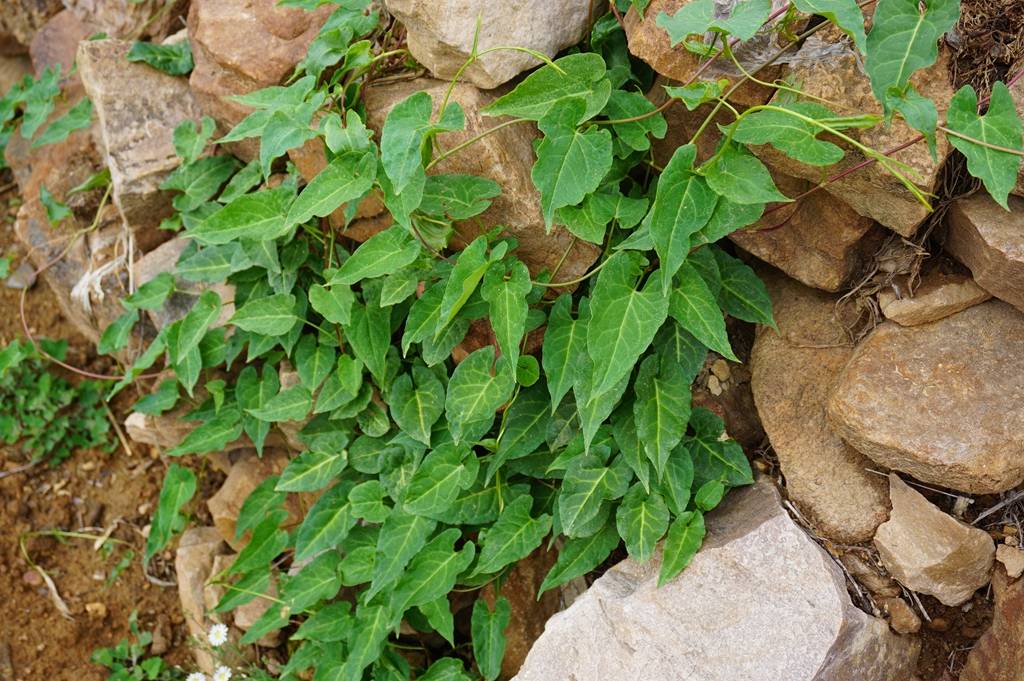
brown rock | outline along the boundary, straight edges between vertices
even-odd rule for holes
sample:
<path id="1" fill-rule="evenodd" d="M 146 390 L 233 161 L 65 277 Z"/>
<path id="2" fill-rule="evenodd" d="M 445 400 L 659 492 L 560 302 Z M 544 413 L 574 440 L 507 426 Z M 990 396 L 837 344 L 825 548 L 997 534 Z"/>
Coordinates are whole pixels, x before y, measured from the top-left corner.
<path id="1" fill-rule="evenodd" d="M 945 605 L 956 606 L 968 600 L 976 590 L 989 582 L 995 550 L 991 537 L 983 531 L 965 524 L 943 512 L 894 474 L 890 474 L 890 496 L 893 508 L 889 520 L 879 527 L 874 539 L 881 561 L 894 578 L 911 590 L 933 596 Z"/>
<path id="2" fill-rule="evenodd" d="M 917 327 L 903 327 L 887 322 L 877 327 L 858 347 L 840 377 L 828 403 L 828 417 L 834 429 L 851 445 L 881 465 L 907 473 L 925 482 L 975 494 L 995 493 L 1009 489 L 1024 479 L 1024 314 L 1000 301 L 988 301 L 936 322 Z"/>
<path id="3" fill-rule="evenodd" d="M 788 81 L 800 83 L 804 93 L 839 105 L 833 108 L 840 115 L 871 113 L 882 114 L 881 107 L 873 95 L 859 55 L 841 33 L 810 36 L 783 75 Z M 902 183 L 877 164 L 872 164 L 826 186 L 826 190 L 848 204 L 859 214 L 870 217 L 903 236 L 912 235 L 929 212 Z M 937 160 L 933 161 L 926 144 L 921 142 L 889 156 L 896 161 L 910 167 L 909 175 L 925 193 L 936 191 L 941 166 L 952 148 L 943 137 L 937 145 Z M 815 183 L 864 161 L 863 153 L 849 147 L 843 161 L 828 167 L 810 166 L 798 162 L 767 145 L 753 149 L 767 163 L 783 173 L 803 178 Z M 889 126 L 879 126 L 866 130 L 847 130 L 846 133 L 868 147 L 884 152 L 894 149 L 917 137 L 918 133 L 897 119 Z M 948 81 L 949 51 L 941 49 L 937 63 L 917 73 L 911 80 L 918 92 L 936 101 L 948 101 L 954 92 Z"/>
<path id="4" fill-rule="evenodd" d="M 177 29 L 188 5 L 188 0 L 63 0 L 65 6 L 83 22 L 95 26 L 97 31 L 106 33 L 110 38 L 141 39 L 150 38 L 158 40 Z"/>
<path id="5" fill-rule="evenodd" d="M 710 373 L 706 385 L 695 383 L 691 388 L 692 407 L 704 407 L 724 420 L 726 432 L 730 437 L 740 443 L 745 449 L 752 450 L 761 446 L 764 442 L 765 432 L 758 415 L 751 389 L 751 371 L 748 365 L 733 365 L 729 372 L 729 380 L 720 379 L 714 372 L 715 360 L 711 360 Z"/>
<path id="6" fill-rule="evenodd" d="M 95 32 L 93 28 L 84 23 L 70 11 L 64 10 L 53 16 L 42 26 L 33 39 L 29 50 L 33 67 L 37 74 L 41 74 L 45 69 L 59 65 L 63 76 L 69 74 L 76 57 L 79 42 L 85 39 Z"/>
<path id="7" fill-rule="evenodd" d="M 894 598 L 899 596 L 901 592 L 900 588 L 891 577 L 881 574 L 880 570 L 851 552 L 841 556 L 840 560 L 854 579 L 872 594 L 886 598 Z"/>
<path id="8" fill-rule="evenodd" d="M 260 456 L 253 450 L 240 452 L 219 491 L 207 500 L 207 505 L 214 525 L 220 532 L 224 541 L 236 551 L 241 551 L 249 541 L 250 532 L 236 540 L 236 525 L 241 507 L 252 491 L 269 476 L 280 474 L 290 460 L 288 454 L 282 450 L 268 449 Z M 301 520 L 301 511 L 298 507 L 295 495 L 290 495 L 288 506 L 291 515 L 285 526 L 297 525 Z"/>
<path id="9" fill-rule="evenodd" d="M 996 558 L 1004 567 L 1009 577 L 1015 579 L 1019 578 L 1024 572 L 1024 550 L 1004 543 L 999 545 L 996 550 Z"/>
<path id="10" fill-rule="evenodd" d="M 14 84 L 19 81 L 25 76 L 31 74 L 33 70 L 31 61 L 24 56 L 0 56 L 0 92 L 7 93 Z"/>
<path id="11" fill-rule="evenodd" d="M 939 320 L 990 299 L 990 294 L 975 283 L 971 277 L 963 275 L 935 272 L 926 275 L 920 286 L 914 291 L 912 297 L 898 297 L 896 291 L 889 289 L 881 291 L 878 295 L 879 306 L 886 318 L 904 326 L 914 326 Z"/>
<path id="12" fill-rule="evenodd" d="M 969 268 L 978 284 L 990 293 L 1024 311 L 1024 199 L 1013 197 L 1009 199 L 1010 213 L 1000 207 L 986 194 L 980 192 L 972 197 L 956 201 L 951 208 L 948 219 L 948 230 L 945 243 L 946 250 Z"/>
<path id="13" fill-rule="evenodd" d="M 546 591 L 538 601 L 537 594 L 546 575 L 557 559 L 558 553 L 554 550 L 547 550 L 542 546 L 518 563 L 501 583 L 500 590 L 496 590 L 492 583 L 482 590 L 481 596 L 493 610 L 497 595 L 507 598 L 511 607 L 510 625 L 505 629 L 506 649 L 501 668 L 501 678 L 511 678 L 518 672 L 535 641 L 539 638 L 549 617 L 560 610 L 561 600 L 557 589 Z"/>
<path id="14" fill-rule="evenodd" d="M 1024 645 L 1020 645 L 1024 638 L 1024 581 L 1017 581 L 1001 592 L 997 591 L 992 627 L 978 641 L 970 653 L 960 677 L 960 681 L 1024 681 Z"/>
<path id="15" fill-rule="evenodd" d="M 63 9 L 61 0 L 4 0 L 2 11 L 0 11 L 0 38 L 6 38 L 0 41 L 5 47 L 5 54 L 14 54 L 23 53 L 31 43 L 35 34 L 49 18 L 55 15 Z"/>
<path id="16" fill-rule="evenodd" d="M 132 43 L 109 39 L 83 42 L 79 45 L 78 62 L 82 82 L 93 104 L 98 122 L 99 138 L 106 164 L 110 168 L 114 201 L 135 233 L 147 230 L 152 233 L 161 219 L 171 213 L 171 193 L 159 189 L 166 176 L 180 163 L 173 146 L 173 131 L 182 121 L 200 119 L 200 112 L 192 97 L 186 80 L 165 74 L 145 64 L 129 62 L 125 58 Z M 142 249 L 146 250 L 166 239 L 167 233 L 150 237 L 137 234 Z M 143 244 L 144 239 L 155 243 Z"/>
<path id="17" fill-rule="evenodd" d="M 889 617 L 889 623 L 893 630 L 901 634 L 911 634 L 916 633 L 920 630 L 921 624 L 921 620 L 911 607 L 902 598 L 888 598 L 883 601 L 883 606 Z"/>
<path id="18" fill-rule="evenodd" d="M 764 271 L 762 276 L 769 288 L 779 332 L 766 327 L 759 328 L 751 356 L 753 397 L 766 432 L 778 457 L 789 495 L 820 534 L 837 541 L 853 543 L 867 540 L 886 517 L 887 505 L 884 481 L 866 470 L 873 464 L 857 451 L 845 444 L 829 425 L 825 410 L 828 395 L 840 372 L 852 353 L 842 321 L 836 317 L 836 298 L 808 288 L 773 271 Z"/>
<path id="19" fill-rule="evenodd" d="M 203 113 L 215 119 L 221 132 L 225 133 L 250 113 L 252 109 L 227 98 L 282 83 L 305 56 L 309 45 L 335 6 L 327 5 L 313 12 L 300 12 L 293 8 L 280 8 L 271 0 L 192 0 L 188 16 L 188 29 L 194 55 L 195 67 L 190 78 L 191 89 Z M 242 158 L 252 161 L 258 154 L 258 140 L 252 139 L 228 145 L 229 151 Z"/>
<path id="20" fill-rule="evenodd" d="M 508 127 L 484 138 L 464 153 L 456 154 L 434 167 L 436 173 L 465 173 L 489 178 L 501 184 L 502 193 L 482 215 L 457 225 L 458 238 L 453 241 L 456 246 L 467 244 L 478 235 L 498 224 L 506 226 L 506 233 L 519 240 L 516 254 L 534 274 L 546 268 L 553 271 L 562 262 L 555 280 L 574 279 L 584 274 L 597 258 L 600 250 L 597 246 L 576 239 L 566 230 L 557 227 L 550 235 L 546 232 L 540 208 L 539 195 L 532 182 L 530 171 L 534 163 L 533 144 L 538 134 L 533 124 Z M 390 108 L 415 92 L 424 91 L 431 95 L 438 108 L 449 87 L 448 83 L 430 79 L 417 79 L 375 87 L 371 84 L 364 93 L 368 127 L 380 132 Z M 453 90 L 451 100 L 460 104 L 465 112 L 466 126 L 463 131 L 440 134 L 437 139 L 441 148 L 450 149 L 501 122 L 502 119 L 488 118 L 478 112 L 495 97 L 470 85 L 459 83 Z M 359 229 L 361 220 L 353 222 L 353 228 Z"/>
<path id="21" fill-rule="evenodd" d="M 205 593 L 205 585 L 213 573 L 215 557 L 226 553 L 226 548 L 217 529 L 212 527 L 200 527 L 187 530 L 180 539 L 175 560 L 175 568 L 182 611 L 191 636 L 204 642 L 211 622 L 206 616 Z M 207 674 L 211 674 L 216 666 L 213 656 L 201 645 L 192 649 L 197 666 Z"/>
<path id="22" fill-rule="evenodd" d="M 858 215 L 850 206 L 828 193 L 819 191 L 769 214 L 747 229 L 734 232 L 728 237 L 740 247 L 781 270 L 808 286 L 834 292 L 840 290 L 863 270 L 882 242 L 886 232 L 871 219 Z M 788 197 L 797 197 L 813 187 L 813 183 L 776 172 L 772 175 L 779 190 Z"/>

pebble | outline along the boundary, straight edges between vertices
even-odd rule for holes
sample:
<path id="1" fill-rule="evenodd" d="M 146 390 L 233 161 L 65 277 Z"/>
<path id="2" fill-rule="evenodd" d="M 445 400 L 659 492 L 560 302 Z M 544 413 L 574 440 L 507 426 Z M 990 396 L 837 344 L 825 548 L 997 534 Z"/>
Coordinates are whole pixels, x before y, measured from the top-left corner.
<path id="1" fill-rule="evenodd" d="M 728 381 L 731 375 L 731 371 L 726 360 L 722 359 L 716 359 L 711 366 L 711 371 L 721 382 Z"/>
<path id="2" fill-rule="evenodd" d="M 723 392 L 721 384 L 719 379 L 714 375 L 708 376 L 707 386 L 710 393 L 714 396 L 720 396 Z"/>
<path id="3" fill-rule="evenodd" d="M 34 269 L 30 263 L 26 260 L 8 276 L 5 282 L 5 286 L 10 289 L 18 290 L 29 289 L 35 284 L 36 278 L 36 274 Z"/>
<path id="4" fill-rule="evenodd" d="M 928 628 L 934 631 L 945 632 L 950 629 L 950 624 L 948 620 L 942 617 L 937 617 L 930 620 L 927 625 Z"/>
<path id="5" fill-rule="evenodd" d="M 101 602 L 93 602 L 86 604 L 85 609 L 91 619 L 102 620 L 106 618 L 108 611 L 107 606 Z"/>
<path id="6" fill-rule="evenodd" d="M 921 625 L 921 620 L 911 607 L 901 598 L 889 598 L 884 601 L 885 608 L 888 612 L 890 619 L 890 625 L 895 632 L 902 634 L 907 634 L 919 632 Z"/>
<path id="7" fill-rule="evenodd" d="M 996 560 L 1003 564 L 1009 577 L 1015 579 L 1020 577 L 1024 572 L 1024 551 L 1008 543 L 999 545 L 996 550 Z"/>
<path id="8" fill-rule="evenodd" d="M 35 570 L 30 569 L 23 574 L 23 581 L 30 586 L 34 587 L 43 586 L 43 580 L 40 574 Z"/>

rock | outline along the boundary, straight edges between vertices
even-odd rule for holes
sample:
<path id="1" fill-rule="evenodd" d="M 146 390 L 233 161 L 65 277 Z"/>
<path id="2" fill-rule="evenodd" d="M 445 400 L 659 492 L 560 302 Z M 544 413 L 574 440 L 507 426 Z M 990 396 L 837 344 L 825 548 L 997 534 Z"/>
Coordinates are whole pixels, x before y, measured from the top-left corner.
<path id="1" fill-rule="evenodd" d="M 220 297 L 222 305 L 220 313 L 215 321 L 211 323 L 211 328 L 223 327 L 235 312 L 234 302 L 235 290 L 234 285 L 222 282 L 214 284 L 188 281 L 180 277 L 176 277 L 174 291 L 163 306 L 146 312 L 158 331 L 185 316 L 203 291 L 207 289 L 214 289 Z M 188 247 L 190 240 L 185 237 L 178 236 L 164 243 L 147 253 L 135 262 L 134 273 L 134 281 L 137 288 L 164 272 L 174 273 L 181 254 Z"/>
<path id="2" fill-rule="evenodd" d="M 786 81 L 800 83 L 804 93 L 839 105 L 831 108 L 841 115 L 870 113 L 880 115 L 883 111 L 871 91 L 869 81 L 863 70 L 861 57 L 839 31 L 826 31 L 810 36 L 784 71 Z M 877 164 L 872 164 L 827 185 L 825 189 L 861 214 L 875 220 L 903 236 L 911 236 L 930 212 L 899 181 Z M 925 143 L 921 142 L 890 155 L 892 159 L 910 167 L 909 175 L 925 193 L 936 193 L 940 175 L 940 170 L 952 147 L 944 138 L 937 142 L 937 160 L 933 160 Z M 866 160 L 861 152 L 848 147 L 843 160 L 832 166 L 824 167 L 801 164 L 766 144 L 753 149 L 766 163 L 785 174 L 800 177 L 814 184 Z M 911 80 L 918 92 L 934 101 L 948 101 L 954 92 L 948 80 L 950 56 L 948 50 L 942 49 L 934 65 L 917 73 Z M 881 152 L 892 150 L 917 137 L 918 133 L 897 119 L 892 125 L 844 132 L 863 144 Z"/>
<path id="3" fill-rule="evenodd" d="M 979 192 L 973 196 L 953 203 L 948 218 L 948 229 L 944 245 L 947 251 L 970 269 L 976 282 L 988 292 L 1024 311 L 1024 199 L 1011 196 L 1009 200 L 1010 212 L 1005 211 L 986 194 Z"/>
<path id="4" fill-rule="evenodd" d="M 726 431 L 730 437 L 738 442 L 747 450 L 753 450 L 764 444 L 765 432 L 757 412 L 751 390 L 751 373 L 748 365 L 736 364 L 729 370 L 729 379 L 721 379 L 714 372 L 715 362 L 709 353 L 709 364 L 707 380 L 703 383 L 698 381 L 691 386 L 691 399 L 693 407 L 704 407 L 724 420 Z"/>
<path id="5" fill-rule="evenodd" d="M 0 44 L 5 45 L 5 54 L 14 54 L 23 53 L 30 44 L 35 34 L 49 18 L 55 15 L 63 9 L 61 0 L 5 0 L 0 15 Z"/>
<path id="6" fill-rule="evenodd" d="M 882 563 L 895 579 L 911 590 L 933 596 L 945 605 L 956 606 L 966 602 L 976 590 L 989 582 L 995 550 L 991 537 L 985 532 L 961 522 L 942 511 L 894 474 L 889 474 L 892 509 L 889 520 L 878 528 L 874 540 Z"/>
<path id="7" fill-rule="evenodd" d="M 95 32 L 94 28 L 85 24 L 71 12 L 65 10 L 56 14 L 43 25 L 32 40 L 29 51 L 34 71 L 38 74 L 51 67 L 60 66 L 62 75 L 66 76 L 70 73 L 77 54 L 78 44 Z"/>
<path id="8" fill-rule="evenodd" d="M 760 259 L 778 268 L 808 286 L 834 292 L 842 289 L 864 270 L 884 239 L 885 231 L 871 219 L 858 215 L 850 206 L 828 193 L 819 191 L 770 213 L 746 229 L 736 231 L 729 236 L 730 240 Z M 797 197 L 813 187 L 811 182 L 774 172 L 775 183 L 781 192 L 790 197 Z"/>
<path id="9" fill-rule="evenodd" d="M 1002 544 L 997 547 L 995 557 L 1004 567 L 1009 577 L 1015 579 L 1019 578 L 1024 572 L 1024 550 L 1017 547 L 1006 544 Z"/>
<path id="10" fill-rule="evenodd" d="M 865 614 L 850 602 L 842 572 L 827 554 L 796 525 L 781 506 L 779 495 L 771 483 L 763 480 L 751 487 L 732 491 L 720 508 L 707 517 L 708 534 L 703 548 L 680 576 L 658 589 L 659 555 L 644 565 L 628 559 L 608 570 L 568 609 L 551 618 L 516 679 L 520 681 L 545 681 L 614 679 L 730 681 L 800 680 L 861 681 L 907 681 L 914 669 L 919 643 L 891 633 L 885 622 Z"/>
<path id="11" fill-rule="evenodd" d="M 308 47 L 335 6 L 331 3 L 313 12 L 276 7 L 276 0 L 191 0 L 187 23 L 195 64 L 190 80 L 191 89 L 202 112 L 216 120 L 221 133 L 225 133 L 250 113 L 252 109 L 227 98 L 282 83 L 305 56 Z M 257 139 L 226 145 L 231 153 L 247 160 L 257 158 L 259 146 Z"/>
<path id="12" fill-rule="evenodd" d="M 188 0 L 63 0 L 65 6 L 82 22 L 95 26 L 97 32 L 104 32 L 111 38 L 134 39 L 152 38 L 157 41 L 178 28 L 188 4 Z"/>
<path id="13" fill-rule="evenodd" d="M 4 279 L 4 284 L 6 288 L 18 290 L 29 289 L 35 285 L 36 279 L 35 268 L 27 261 L 23 261 L 19 266 Z"/>
<path id="14" fill-rule="evenodd" d="M 32 73 L 32 64 L 30 60 L 24 56 L 0 56 L 0 92 L 7 93 L 14 84 L 22 79 L 23 77 Z"/>
<path id="15" fill-rule="evenodd" d="M 185 421 L 174 415 L 153 415 L 133 412 L 126 417 L 124 424 L 126 435 L 134 442 L 153 446 L 163 449 L 171 449 L 181 442 L 198 424 L 192 421 Z"/>
<path id="16" fill-rule="evenodd" d="M 279 474 L 289 462 L 288 453 L 277 449 L 266 449 L 261 457 L 253 450 L 239 452 L 220 490 L 206 501 L 214 525 L 219 530 L 224 541 L 236 551 L 241 551 L 249 541 L 250 533 L 245 533 L 240 539 L 236 539 L 236 524 L 242 505 L 251 492 L 269 476 Z M 295 495 L 290 495 L 286 504 L 291 515 L 283 527 L 298 525 L 302 518 L 301 512 Z"/>
<path id="17" fill-rule="evenodd" d="M 852 552 L 841 555 L 840 560 L 852 577 L 872 594 L 885 598 L 895 598 L 901 594 L 900 588 L 891 577 L 883 575 L 875 567 Z"/>
<path id="18" fill-rule="evenodd" d="M 78 53 L 78 66 L 84 87 L 93 104 L 98 123 L 99 138 L 106 165 L 110 168 L 114 201 L 134 231 L 153 230 L 161 219 L 172 213 L 170 192 L 160 190 L 160 184 L 179 163 L 173 144 L 173 129 L 186 120 L 199 120 L 201 114 L 189 90 L 187 80 L 165 74 L 145 64 L 129 62 L 125 58 L 132 43 L 109 39 L 81 42 Z M 157 243 L 167 238 L 165 233 Z"/>
<path id="19" fill-rule="evenodd" d="M 511 617 L 509 625 L 505 630 L 506 648 L 501 667 L 501 678 L 511 678 L 519 671 L 535 641 L 541 636 L 548 618 L 558 612 L 561 606 L 559 589 L 548 590 L 538 600 L 537 595 L 544 578 L 557 559 L 557 550 L 547 550 L 542 546 L 518 563 L 501 583 L 500 590 L 497 594 L 493 584 L 485 586 L 480 595 L 492 609 L 498 593 L 509 600 L 511 608 Z"/>
<path id="20" fill-rule="evenodd" d="M 1024 681 L 1024 646 L 1020 645 L 1024 638 L 1024 579 L 1011 584 L 1001 591 L 997 591 L 992 626 L 977 642 L 969 654 L 959 681 Z"/>
<path id="21" fill-rule="evenodd" d="M 841 375 L 827 405 L 830 424 L 849 444 L 883 466 L 908 473 L 921 481 L 973 494 L 997 493 L 1017 486 L 1024 478 L 1024 314 L 1004 303 L 992 300 L 930 324 L 907 328 L 888 322 L 882 324 L 860 343 Z"/>
<path id="22" fill-rule="evenodd" d="M 229 631 L 230 645 L 221 648 L 221 658 L 218 663 L 238 666 L 245 661 L 237 642 L 273 604 L 271 600 L 257 597 L 231 611 L 230 619 L 224 614 L 215 615 L 218 621 L 228 624 L 233 623 L 238 631 Z M 206 583 L 204 591 L 205 605 L 207 612 L 213 612 L 219 602 L 226 592 L 225 587 L 211 580 Z M 237 558 L 237 554 L 216 555 L 211 572 L 211 577 L 218 575 L 230 568 Z M 257 641 L 257 645 L 264 647 L 276 647 L 280 642 L 280 630 L 268 634 Z M 270 585 L 265 593 L 271 598 L 278 597 L 276 570 L 271 575 Z M 227 655 L 235 659 L 226 660 Z"/>
<path id="23" fill-rule="evenodd" d="M 657 18 L 662 12 L 673 15 L 692 0 L 651 0 L 641 18 L 635 6 L 631 6 L 624 19 L 629 51 L 635 56 L 644 61 L 659 74 L 676 81 L 687 82 L 691 80 L 705 61 L 679 44 L 673 49 L 667 30 L 657 25 Z M 760 34 L 738 46 L 735 51 L 738 61 L 746 68 L 756 68 L 764 62 L 766 56 L 782 45 L 776 44 L 773 33 Z M 773 89 L 747 81 L 730 97 L 730 101 L 745 107 L 766 103 L 773 93 Z M 718 59 L 700 74 L 701 79 L 728 79 L 732 85 L 743 75 L 726 59 Z M 773 82 L 781 73 L 781 66 L 769 66 L 760 71 L 757 77 L 767 82 Z M 786 3 L 779 0 L 772 0 L 772 10 L 780 9 Z M 728 7 L 728 2 L 717 2 L 715 8 Z"/>
<path id="24" fill-rule="evenodd" d="M 488 0 L 386 0 L 387 10 L 406 26 L 409 52 L 438 78 L 451 80 L 468 60 L 476 42 L 479 52 L 495 47 L 523 47 L 554 57 L 564 49 L 580 42 L 588 34 L 592 21 L 605 12 L 605 0 L 590 2 L 575 0 L 522 0 L 515 2 L 495 2 Z M 465 70 L 461 79 L 484 89 L 492 89 L 541 64 L 540 60 L 520 51 L 502 50 L 481 56 Z"/>
<path id="25" fill-rule="evenodd" d="M 828 538 L 845 543 L 856 543 L 870 539 L 878 525 L 885 520 L 888 508 L 884 479 L 866 471 L 873 463 L 843 441 L 828 423 L 825 409 L 829 393 L 852 352 L 842 320 L 836 316 L 836 297 L 810 289 L 774 271 L 761 271 L 768 287 L 779 332 L 766 327 L 759 327 L 751 356 L 753 398 L 766 432 L 779 460 L 789 496 L 819 533 Z"/>
<path id="26" fill-rule="evenodd" d="M 913 296 L 899 297 L 896 291 L 891 288 L 879 292 L 878 297 L 879 306 L 886 318 L 904 326 L 914 326 L 939 320 L 990 299 L 991 295 L 975 283 L 971 277 L 959 274 L 947 274 L 936 271 L 926 275 L 918 288 L 913 292 Z"/>
<path id="27" fill-rule="evenodd" d="M 902 598 L 888 598 L 883 600 L 883 605 L 889 617 L 889 623 L 893 630 L 901 634 L 910 634 L 917 633 L 920 629 L 921 625 L 921 621 L 919 617 L 909 605 Z"/>
<path id="28" fill-rule="evenodd" d="M 107 606 L 101 602 L 90 602 L 85 605 L 85 610 L 90 619 L 103 621 L 107 617 L 108 611 Z"/>
<path id="29" fill-rule="evenodd" d="M 600 249 L 595 245 L 575 239 L 566 229 L 558 228 L 547 234 L 540 207 L 539 194 L 532 182 L 530 172 L 534 162 L 533 145 L 539 134 L 531 123 L 508 127 L 484 138 L 465 153 L 456 154 L 435 166 L 435 173 L 465 173 L 493 179 L 501 185 L 502 194 L 493 201 L 489 209 L 475 218 L 457 225 L 458 238 L 452 241 L 458 248 L 497 224 L 505 225 L 507 234 L 515 237 L 519 243 L 516 254 L 535 275 L 543 269 L 554 270 L 562 263 L 555 280 L 560 281 L 574 279 L 584 274 L 599 256 Z M 415 92 L 426 91 L 433 99 L 438 108 L 449 86 L 446 82 L 430 79 L 417 79 L 375 87 L 372 83 L 363 93 L 368 127 L 380 132 L 390 108 Z M 471 85 L 459 83 L 453 90 L 451 100 L 461 105 L 465 112 L 466 130 L 441 134 L 437 138 L 440 147 L 449 149 L 502 122 L 502 118 L 488 118 L 478 112 L 495 98 Z M 362 221 L 356 220 L 352 227 L 357 230 Z"/>
<path id="30" fill-rule="evenodd" d="M 206 616 L 205 595 L 205 586 L 213 572 L 215 557 L 225 554 L 226 550 L 218 530 L 213 527 L 197 527 L 186 530 L 179 542 L 175 560 L 175 568 L 182 611 L 191 636 L 204 642 L 211 622 Z M 194 646 L 193 651 L 197 666 L 204 672 L 210 674 L 214 671 L 215 661 L 210 652 L 203 646 Z"/>

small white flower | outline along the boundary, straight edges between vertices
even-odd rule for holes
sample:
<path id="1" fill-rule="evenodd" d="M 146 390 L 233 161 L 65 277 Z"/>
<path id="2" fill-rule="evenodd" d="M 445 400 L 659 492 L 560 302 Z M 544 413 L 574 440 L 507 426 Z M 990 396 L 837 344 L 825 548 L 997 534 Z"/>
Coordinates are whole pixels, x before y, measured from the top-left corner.
<path id="1" fill-rule="evenodd" d="M 225 666 L 219 666 L 215 671 L 212 677 L 213 681 L 230 681 L 232 675 L 232 671 L 229 667 Z"/>
<path id="2" fill-rule="evenodd" d="M 201 672 L 193 672 L 187 676 L 186 681 L 207 681 L 206 676 Z"/>
<path id="3" fill-rule="evenodd" d="M 208 640 L 211 646 L 216 648 L 221 646 L 227 642 L 229 630 L 225 624 L 218 623 L 213 625 L 210 629 L 208 635 Z"/>

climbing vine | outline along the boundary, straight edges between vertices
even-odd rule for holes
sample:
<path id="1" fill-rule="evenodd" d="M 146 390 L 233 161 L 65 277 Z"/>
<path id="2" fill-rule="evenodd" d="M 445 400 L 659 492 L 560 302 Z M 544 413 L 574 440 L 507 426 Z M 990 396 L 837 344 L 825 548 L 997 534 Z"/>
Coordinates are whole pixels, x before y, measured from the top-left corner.
<path id="1" fill-rule="evenodd" d="M 494 127 L 453 149 L 438 144 L 442 135 L 465 128 L 465 113 L 449 90 L 441 102 L 420 91 L 393 106 L 377 138 L 367 126 L 362 92 L 383 64 L 409 57 L 383 40 L 386 29 L 369 0 L 333 0 L 337 6 L 288 83 L 234 98 L 254 111 L 218 140 L 211 119 L 179 126 L 174 139 L 182 164 L 163 185 L 174 192 L 175 214 L 162 225 L 189 238 L 174 275 L 161 274 L 124 299 L 125 314 L 104 333 L 104 348 L 122 350 L 142 312 L 162 307 L 182 281 L 234 285 L 232 302 L 207 288 L 184 317 L 164 328 L 113 389 L 118 392 L 163 359 L 174 373 L 136 408 L 152 415 L 183 407 L 197 426 L 168 456 L 186 457 L 218 452 L 245 435 L 261 453 L 281 427 L 297 427 L 303 449 L 279 475 L 265 480 L 243 505 L 236 532 L 252 538 L 220 580 L 226 589 L 217 612 L 263 597 L 272 605 L 241 642 L 296 624 L 282 679 L 314 668 L 318 679 L 495 679 L 499 673 L 510 604 L 499 595 L 493 607 L 478 599 L 472 613 L 473 660 L 456 639 L 450 593 L 500 585 L 512 566 L 542 545 L 559 545 L 558 559 L 540 587 L 542 593 L 594 570 L 623 542 L 630 557 L 646 562 L 662 546 L 661 583 L 682 572 L 702 544 L 705 514 L 731 489 L 754 481 L 748 461 L 716 415 L 690 404 L 690 387 L 710 350 L 735 361 L 724 316 L 772 326 L 771 300 L 752 270 L 717 244 L 724 236 L 757 223 L 770 203 L 788 202 L 750 145 L 767 145 L 804 164 L 827 169 L 853 149 L 897 178 L 925 206 L 930 198 L 903 164 L 859 142 L 849 131 L 906 121 L 934 151 L 936 135 L 946 135 L 996 201 L 1005 207 L 1020 164 L 1022 128 L 1006 85 L 997 83 L 986 103 L 967 85 L 948 104 L 945 116 L 910 84 L 914 73 L 936 62 L 938 40 L 959 18 L 957 0 L 878 0 L 871 32 L 855 0 L 797 0 L 774 12 L 770 0 L 740 0 L 728 18 L 717 17 L 714 0 L 697 0 L 655 19 L 677 49 L 693 51 L 706 61 L 691 82 L 667 87 L 668 103 L 656 108 L 644 95 L 651 73 L 630 59 L 617 14 L 647 10 L 647 0 L 618 0 L 582 47 L 542 65 L 482 111 Z M 460 226 L 479 221 L 503 187 L 489 178 L 436 172 L 439 162 L 467 152 L 488 134 L 516 124 L 535 124 L 541 133 L 532 173 L 544 222 L 596 247 L 600 255 L 584 276 L 566 281 L 557 271 L 531 272 L 501 224 L 488 225 L 460 251 L 451 246 Z M 777 32 L 791 48 L 825 23 L 801 31 L 799 11 L 838 25 L 861 56 L 883 114 L 842 115 L 788 83 L 770 83 L 784 96 L 740 111 L 728 98 L 766 65 L 746 70 L 735 57 L 736 46 L 762 32 Z M 181 530 L 197 480 L 189 468 L 175 463 L 168 472 L 147 545 L 147 560 Z M 652 159 L 651 140 L 665 136 L 667 106 L 713 109 L 697 133 L 659 169 Z M 346 237 L 361 201 L 380 196 L 394 224 L 359 244 Z M 436 631 L 452 648 L 405 658 L 397 636 L 403 621 L 418 631 Z M 307 183 L 282 156 L 311 141 L 323 149 L 327 165 Z M 249 164 L 206 152 L 212 146 L 258 138 L 259 156 Z M 452 352 L 481 323 L 493 342 L 454 362 Z M 289 494 L 316 498 L 293 530 L 285 527 Z M 711 59 L 734 63 L 743 74 L 732 81 L 701 77 Z M 706 135 L 720 137 L 710 158 L 699 159 L 697 143 Z M 191 60 L 180 51 L 153 56 L 179 70 Z M 329 0 L 285 0 L 280 4 L 314 10 Z M 31 102 L 44 80 L 23 86 L 19 102 Z M 227 301 L 236 309 L 225 327 L 214 324 Z M 30 107 L 21 126 L 42 123 Z M 531 340 L 544 333 L 538 358 Z"/>

